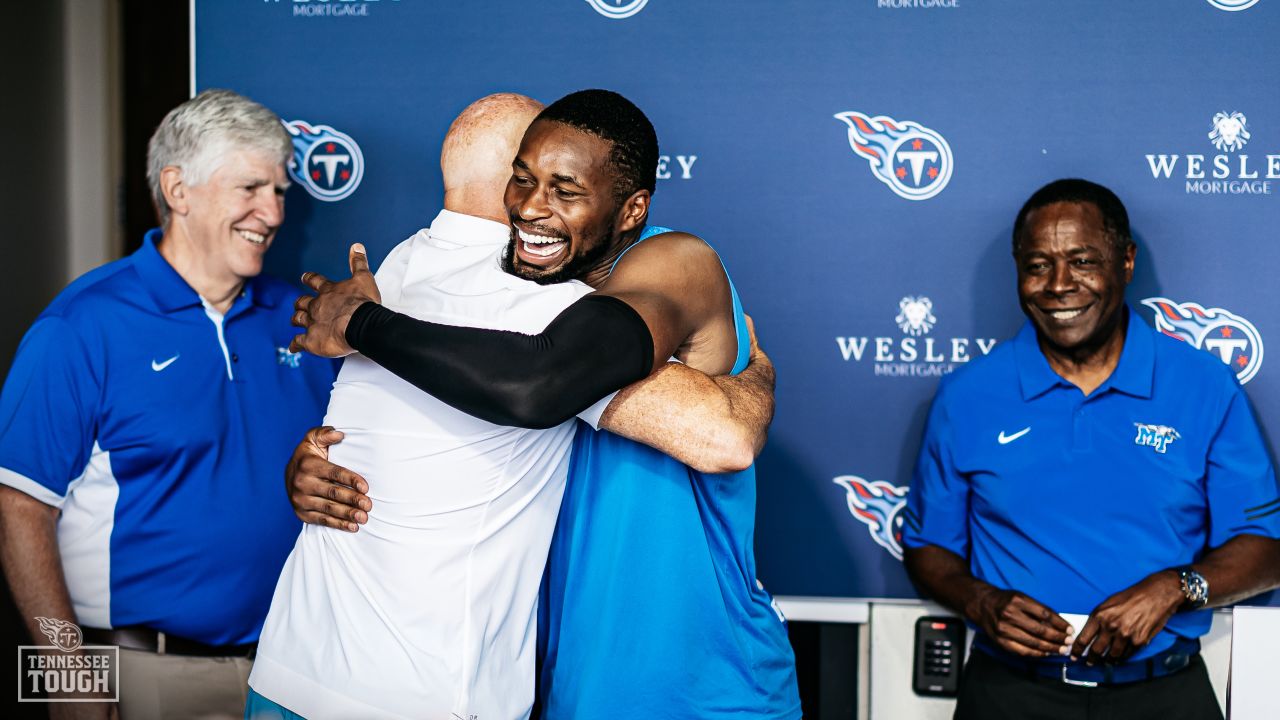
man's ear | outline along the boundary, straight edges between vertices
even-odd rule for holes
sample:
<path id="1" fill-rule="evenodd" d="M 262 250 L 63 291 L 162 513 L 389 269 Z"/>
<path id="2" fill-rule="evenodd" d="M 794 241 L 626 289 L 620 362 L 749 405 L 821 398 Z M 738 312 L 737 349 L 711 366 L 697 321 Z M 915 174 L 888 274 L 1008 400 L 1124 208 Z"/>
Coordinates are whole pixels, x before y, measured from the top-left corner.
<path id="1" fill-rule="evenodd" d="M 1136 244 L 1131 243 L 1125 248 L 1122 258 L 1122 265 L 1124 276 L 1124 280 L 1126 285 L 1132 281 L 1135 265 L 1137 250 Z"/>
<path id="2" fill-rule="evenodd" d="M 624 233 L 641 226 L 646 222 L 651 198 L 651 192 L 645 188 L 637 191 L 625 200 L 620 211 L 620 217 L 617 227 L 618 233 Z"/>
<path id="3" fill-rule="evenodd" d="M 174 166 L 167 166 L 161 170 L 160 179 L 160 187 L 165 201 L 169 208 L 171 213 L 179 215 L 186 215 L 189 210 L 188 186 L 184 182 L 181 168 Z"/>

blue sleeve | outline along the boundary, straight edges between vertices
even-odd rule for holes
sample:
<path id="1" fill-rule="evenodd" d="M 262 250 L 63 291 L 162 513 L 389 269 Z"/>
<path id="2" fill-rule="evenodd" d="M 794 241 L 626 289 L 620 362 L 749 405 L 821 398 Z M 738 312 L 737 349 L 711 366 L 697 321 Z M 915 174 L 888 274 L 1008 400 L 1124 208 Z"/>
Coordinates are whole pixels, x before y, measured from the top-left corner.
<path id="1" fill-rule="evenodd" d="M 1216 548 L 1239 534 L 1251 534 L 1280 539 L 1280 494 L 1273 466 L 1250 404 L 1243 390 L 1236 386 L 1230 400 L 1223 420 L 1210 445 L 1207 460 L 1206 494 L 1209 506 L 1209 545 Z"/>
<path id="2" fill-rule="evenodd" d="M 37 320 L 21 343 L 0 396 L 0 483 L 15 488 L 47 504 L 61 506 L 71 481 L 80 475 L 88 462 L 96 436 L 100 383 L 98 372 L 83 341 L 66 321 L 57 317 L 45 317 Z"/>
<path id="3" fill-rule="evenodd" d="M 903 523 L 903 542 L 906 547 L 938 546 L 967 559 L 969 548 L 968 522 L 969 492 L 969 481 L 957 471 L 953 461 L 951 423 L 947 410 L 948 403 L 944 385 L 940 385 L 929 414 L 919 455 L 914 471 Z"/>

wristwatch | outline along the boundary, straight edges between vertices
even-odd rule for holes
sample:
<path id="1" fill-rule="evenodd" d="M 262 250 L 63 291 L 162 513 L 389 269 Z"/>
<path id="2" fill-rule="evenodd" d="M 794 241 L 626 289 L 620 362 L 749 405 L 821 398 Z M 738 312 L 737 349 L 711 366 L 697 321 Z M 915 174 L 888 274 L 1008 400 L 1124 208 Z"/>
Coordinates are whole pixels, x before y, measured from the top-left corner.
<path id="1" fill-rule="evenodd" d="M 1198 609 L 1206 606 L 1209 599 L 1209 586 L 1207 580 L 1199 573 L 1189 566 L 1185 566 L 1177 569 L 1180 579 L 1181 591 L 1192 608 Z"/>

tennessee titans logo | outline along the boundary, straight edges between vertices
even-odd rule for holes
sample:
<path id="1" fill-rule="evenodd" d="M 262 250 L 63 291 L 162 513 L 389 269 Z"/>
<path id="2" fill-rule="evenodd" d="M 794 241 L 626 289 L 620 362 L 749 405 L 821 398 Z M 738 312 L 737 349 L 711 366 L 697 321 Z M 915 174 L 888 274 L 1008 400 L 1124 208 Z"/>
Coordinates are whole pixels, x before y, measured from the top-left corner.
<path id="1" fill-rule="evenodd" d="M 289 175 L 304 187 L 311 196 L 323 201 L 338 201 L 350 196 L 357 188 L 363 176 L 364 162 L 360 148 L 351 137 L 326 125 L 310 125 L 303 121 L 296 120 L 283 123 L 291 136 L 294 149 L 294 155 L 289 168 Z"/>
<path id="2" fill-rule="evenodd" d="M 1208 135 L 1208 137 L 1217 149 L 1224 152 L 1232 152 L 1243 148 L 1251 136 L 1246 128 L 1247 122 L 1246 117 L 1240 112 L 1227 113 L 1219 112 L 1214 115 L 1212 122 L 1212 128 Z"/>
<path id="3" fill-rule="evenodd" d="M 834 478 L 833 482 L 845 488 L 847 505 L 853 516 L 867 526 L 872 539 L 899 561 L 903 555 L 901 542 L 903 521 L 902 514 L 906 504 L 907 487 L 899 487 L 883 481 L 868 481 L 858 476 L 847 475 Z"/>
<path id="4" fill-rule="evenodd" d="M 40 631 L 45 635 L 54 646 L 65 652 L 73 652 L 82 645 L 83 637 L 80 628 L 75 624 L 62 619 L 37 616 Z"/>
<path id="5" fill-rule="evenodd" d="M 586 0 L 600 14 L 613 19 L 623 19 L 628 18 L 640 12 L 649 0 Z"/>
<path id="6" fill-rule="evenodd" d="M 885 116 L 870 117 L 860 112 L 848 111 L 833 116 L 848 125 L 848 139 L 854 153 L 867 160 L 875 176 L 899 196 L 909 200 L 924 200 L 934 197 L 946 187 L 952 174 L 953 158 L 950 147 L 940 134 L 913 121 L 898 121 Z"/>
<path id="7" fill-rule="evenodd" d="M 1259 0 L 1208 0 L 1209 3 L 1218 9 L 1231 12 L 1244 10 L 1256 4 Z"/>
<path id="8" fill-rule="evenodd" d="M 1260 334 L 1248 320 L 1221 308 L 1205 308 L 1193 302 L 1177 303 L 1164 297 L 1143 299 L 1142 304 L 1155 311 L 1155 326 L 1158 331 L 1214 354 L 1235 370 L 1240 383 L 1245 384 L 1255 376 L 1261 367 L 1264 351 Z"/>

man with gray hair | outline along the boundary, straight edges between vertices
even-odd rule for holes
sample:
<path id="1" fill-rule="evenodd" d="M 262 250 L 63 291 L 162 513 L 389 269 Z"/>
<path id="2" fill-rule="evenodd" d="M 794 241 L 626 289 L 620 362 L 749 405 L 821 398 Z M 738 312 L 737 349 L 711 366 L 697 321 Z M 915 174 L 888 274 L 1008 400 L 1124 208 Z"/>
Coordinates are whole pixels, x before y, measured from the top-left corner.
<path id="1" fill-rule="evenodd" d="M 120 646 L 119 714 L 126 718 L 240 717 L 252 655 L 278 574 L 300 527 L 279 487 L 279 476 L 298 437 L 322 418 L 335 363 L 288 352 L 293 287 L 260 274 L 264 257 L 281 223 L 291 143 L 277 115 L 231 91 L 210 89 L 171 111 L 156 130 L 148 148 L 148 178 L 162 227 L 148 232 L 141 250 L 80 277 L 59 295 L 28 330 L 0 395 L 0 559 L 19 610 L 34 638 L 51 619 L 79 624 L 85 644 Z M 108 703 L 51 704 L 54 717 L 114 714 Z M 86 699 L 64 691 L 57 699 Z"/>

